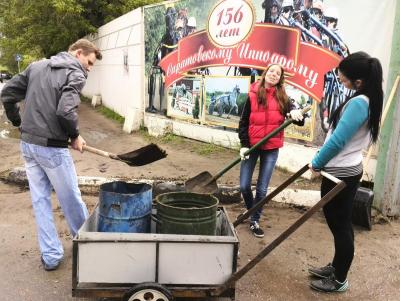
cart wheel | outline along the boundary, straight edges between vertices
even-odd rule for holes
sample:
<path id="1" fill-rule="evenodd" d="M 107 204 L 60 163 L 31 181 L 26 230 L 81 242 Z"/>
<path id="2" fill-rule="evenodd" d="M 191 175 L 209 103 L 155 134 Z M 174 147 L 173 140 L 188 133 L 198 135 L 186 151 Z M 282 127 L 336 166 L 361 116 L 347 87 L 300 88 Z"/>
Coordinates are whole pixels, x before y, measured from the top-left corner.
<path id="1" fill-rule="evenodd" d="M 149 282 L 147 283 L 143 283 L 136 285 L 124 294 L 123 301 L 172 301 L 173 297 L 170 291 L 161 285 L 156 283 Z"/>

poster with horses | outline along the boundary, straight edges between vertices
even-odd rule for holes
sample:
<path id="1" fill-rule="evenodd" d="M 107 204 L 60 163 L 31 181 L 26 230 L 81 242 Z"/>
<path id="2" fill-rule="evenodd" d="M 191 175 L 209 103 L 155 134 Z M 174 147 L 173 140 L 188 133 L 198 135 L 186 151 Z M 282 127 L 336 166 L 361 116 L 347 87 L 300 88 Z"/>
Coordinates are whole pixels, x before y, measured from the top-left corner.
<path id="1" fill-rule="evenodd" d="M 286 91 L 293 106 L 297 109 L 302 109 L 309 105 L 312 105 L 312 109 L 306 114 L 304 126 L 297 126 L 293 124 L 285 129 L 285 136 L 289 138 L 293 138 L 311 142 L 314 136 L 315 118 L 317 107 L 316 102 L 313 102 L 312 98 L 308 95 L 289 84 L 286 84 Z"/>
<path id="2" fill-rule="evenodd" d="M 187 77 L 183 79 L 176 82 L 168 89 L 167 98 L 167 116 L 174 117 L 179 119 L 183 119 L 195 122 L 200 122 L 201 118 L 202 106 L 202 77 Z"/>
<path id="3" fill-rule="evenodd" d="M 206 76 L 204 79 L 204 121 L 206 124 L 222 126 L 229 128 L 238 128 L 239 120 L 249 91 L 250 83 L 250 77 L 244 76 L 233 76 L 229 77 L 223 76 Z"/>
<path id="4" fill-rule="evenodd" d="M 387 18 L 384 12 L 391 11 L 394 1 L 384 1 L 364 0 L 361 5 L 356 1 L 326 0 L 322 1 L 292 0 L 243 0 L 231 1 L 209 0 L 177 0 L 158 3 L 144 7 L 145 74 L 146 112 L 165 115 L 168 111 L 169 86 L 181 81 L 185 74 L 222 77 L 227 81 L 237 76 L 258 76 L 273 60 L 274 54 L 288 58 L 292 58 L 290 50 L 298 48 L 301 58 L 290 66 L 285 64 L 293 60 L 278 61 L 294 74 L 285 81 L 293 86 L 293 99 L 299 98 L 314 102 L 316 107 L 310 117 L 310 123 L 315 125 L 312 131 L 291 133 L 297 138 L 317 144 L 322 144 L 328 129 L 328 120 L 334 110 L 348 97 L 353 93 L 341 84 L 333 67 L 328 63 L 334 55 L 338 61 L 349 54 L 349 49 L 365 49 L 388 63 L 391 50 L 387 47 L 375 47 L 376 43 L 371 43 L 369 38 L 360 39 L 361 32 L 364 37 L 370 36 L 381 41 L 386 37 L 386 25 L 380 21 Z M 234 106 L 226 104 L 224 109 L 211 105 L 211 115 L 209 106 L 211 95 L 204 91 L 203 112 L 198 116 L 205 124 L 222 125 L 228 130 L 235 128 L 235 111 L 229 111 Z M 231 39 L 246 31 L 249 20 L 254 20 L 249 31 L 250 35 L 234 43 L 223 46 L 214 40 Z M 295 44 L 291 39 L 283 39 L 284 33 L 289 37 L 296 30 L 298 39 Z M 355 16 L 352 12 L 358 9 L 362 7 L 363 13 Z M 226 94 L 232 93 L 234 86 L 220 92 Z M 172 109 L 172 116 L 181 116 L 182 113 Z M 368 24 L 367 28 L 352 25 L 356 24 Z M 212 35 L 210 29 L 220 29 Z M 314 88 L 319 89 L 321 93 L 313 93 Z M 282 43 L 285 47 L 277 49 Z M 250 6 L 248 11 L 243 8 Z"/>
<path id="5" fill-rule="evenodd" d="M 204 29 L 210 9 L 215 4 L 215 0 L 206 0 L 202 1 L 192 0 L 185 0 L 181 1 L 170 1 L 144 7 L 144 24 L 145 28 L 144 32 L 145 48 L 145 80 L 147 93 L 146 98 L 146 112 L 163 114 L 164 112 L 168 112 L 167 103 L 168 91 L 164 88 L 163 79 L 163 72 L 159 65 L 160 60 L 178 48 L 178 42 L 199 29 Z M 192 74 L 206 74 L 209 70 L 202 69 L 192 71 Z"/>

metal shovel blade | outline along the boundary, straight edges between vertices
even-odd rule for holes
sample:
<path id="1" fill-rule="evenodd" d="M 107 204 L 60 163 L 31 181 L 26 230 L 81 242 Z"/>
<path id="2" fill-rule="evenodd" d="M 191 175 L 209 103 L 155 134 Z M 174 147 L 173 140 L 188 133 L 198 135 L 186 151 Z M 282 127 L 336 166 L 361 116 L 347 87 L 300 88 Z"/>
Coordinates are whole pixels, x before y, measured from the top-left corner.
<path id="1" fill-rule="evenodd" d="M 117 155 L 117 158 L 131 166 L 142 166 L 156 161 L 165 158 L 167 155 L 166 151 L 161 149 L 157 145 L 152 143 L 136 150 L 126 153 Z"/>
<path id="2" fill-rule="evenodd" d="M 217 191 L 218 187 L 216 181 L 213 177 L 208 171 L 204 171 L 194 177 L 193 177 L 189 179 L 185 182 L 185 190 L 188 192 L 211 194 Z"/>

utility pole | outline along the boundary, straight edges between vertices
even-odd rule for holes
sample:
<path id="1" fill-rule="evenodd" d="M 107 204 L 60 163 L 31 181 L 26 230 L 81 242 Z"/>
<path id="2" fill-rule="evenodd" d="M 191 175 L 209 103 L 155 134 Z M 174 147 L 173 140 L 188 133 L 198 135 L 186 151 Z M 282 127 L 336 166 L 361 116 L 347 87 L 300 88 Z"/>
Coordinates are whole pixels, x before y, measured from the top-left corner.
<path id="1" fill-rule="evenodd" d="M 17 61 L 18 69 L 18 73 L 20 73 L 20 61 L 22 61 L 23 57 L 21 54 L 15 54 L 15 60 Z"/>

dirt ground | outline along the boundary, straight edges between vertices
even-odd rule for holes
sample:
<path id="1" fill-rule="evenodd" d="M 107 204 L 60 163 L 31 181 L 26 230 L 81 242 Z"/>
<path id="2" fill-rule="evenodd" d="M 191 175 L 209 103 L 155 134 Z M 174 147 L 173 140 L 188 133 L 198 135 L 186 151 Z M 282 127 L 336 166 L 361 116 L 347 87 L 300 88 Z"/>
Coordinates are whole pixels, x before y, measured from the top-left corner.
<path id="1" fill-rule="evenodd" d="M 307 267 L 325 265 L 332 257 L 332 239 L 321 212 L 318 212 L 296 232 L 286 240 L 241 279 L 236 284 L 236 301 L 255 300 L 259 301 L 276 300 L 386 300 L 391 301 L 400 300 L 400 224 L 398 220 L 383 224 L 375 224 L 372 231 L 365 231 L 356 227 L 356 254 L 349 276 L 350 288 L 347 292 L 340 294 L 321 294 L 310 290 Z M 71 297 L 72 267 L 72 239 L 70 235 L 61 210 L 53 196 L 54 214 L 60 236 L 65 248 L 65 260 L 57 271 L 46 272 L 41 268 L 35 225 L 29 193 L 26 188 L 9 183 L 0 182 L 0 256 L 1 260 L 0 271 L 1 278 L 0 287 L 1 300 L 78 300 Z M 122 177 L 138 179 L 155 179 L 177 181 L 182 181 L 205 170 L 215 173 L 237 156 L 237 152 L 220 148 L 197 142 L 171 136 L 161 139 L 153 140 L 168 152 L 168 158 L 143 167 L 130 167 L 123 163 L 91 154 L 86 152 L 82 154 L 72 151 L 78 175 L 83 176 Z M 151 140 L 142 133 L 124 134 L 117 123 L 104 117 L 84 103 L 80 108 L 81 132 L 89 145 L 112 152 L 121 153 L 135 149 L 148 144 Z M 304 211 L 275 203 L 271 203 L 265 208 L 260 225 L 267 231 L 263 239 L 253 238 L 248 229 L 248 224 L 242 224 L 237 227 L 240 244 L 239 267 L 243 266 L 299 217 Z M 19 140 L 14 138 L 0 138 L 0 172 L 23 164 L 19 152 Z M 236 167 L 219 180 L 220 184 L 237 185 L 239 168 Z M 241 202 L 225 205 L 232 220 L 243 210 Z M 318 189 L 318 183 L 300 180 L 293 187 L 304 189 Z M 99 199 L 96 195 L 84 195 L 83 198 L 91 212 Z M 281 183 L 289 175 L 276 170 L 271 185 L 275 186 Z M 3 130 L 11 130 L 10 126 L 4 123 L 4 116 L 0 116 L 0 131 L 7 136 L 17 136 L 15 132 L 8 133 Z"/>

